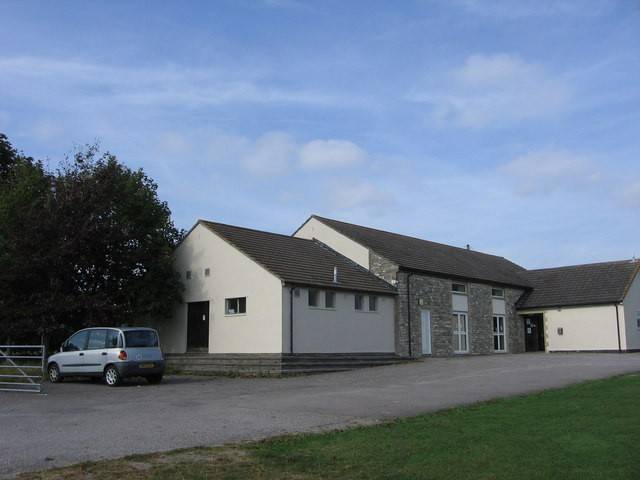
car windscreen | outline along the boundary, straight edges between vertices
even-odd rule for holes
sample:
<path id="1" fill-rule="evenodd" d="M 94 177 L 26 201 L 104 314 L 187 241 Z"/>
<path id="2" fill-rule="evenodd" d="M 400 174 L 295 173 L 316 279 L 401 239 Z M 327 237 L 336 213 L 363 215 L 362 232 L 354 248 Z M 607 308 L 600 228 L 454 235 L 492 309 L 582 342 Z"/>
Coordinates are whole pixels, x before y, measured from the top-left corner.
<path id="1" fill-rule="evenodd" d="M 125 338 L 125 343 L 127 348 L 145 348 L 158 347 L 158 338 L 155 331 L 149 330 L 129 330 L 124 332 Z"/>

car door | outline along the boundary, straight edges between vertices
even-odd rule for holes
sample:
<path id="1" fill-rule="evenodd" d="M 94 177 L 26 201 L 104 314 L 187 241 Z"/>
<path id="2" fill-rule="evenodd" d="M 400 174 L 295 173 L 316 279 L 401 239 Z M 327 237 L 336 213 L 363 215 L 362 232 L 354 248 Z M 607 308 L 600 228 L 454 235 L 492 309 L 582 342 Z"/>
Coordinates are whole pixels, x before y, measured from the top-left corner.
<path id="1" fill-rule="evenodd" d="M 59 357 L 59 365 L 61 373 L 66 374 L 83 373 L 85 351 L 88 338 L 88 330 L 82 330 L 72 336 L 63 344 L 62 351 Z"/>
<path id="2" fill-rule="evenodd" d="M 102 374 L 107 358 L 107 338 L 108 330 L 106 329 L 97 328 L 89 330 L 89 334 L 86 351 L 85 350 L 83 372 L 89 374 Z"/>

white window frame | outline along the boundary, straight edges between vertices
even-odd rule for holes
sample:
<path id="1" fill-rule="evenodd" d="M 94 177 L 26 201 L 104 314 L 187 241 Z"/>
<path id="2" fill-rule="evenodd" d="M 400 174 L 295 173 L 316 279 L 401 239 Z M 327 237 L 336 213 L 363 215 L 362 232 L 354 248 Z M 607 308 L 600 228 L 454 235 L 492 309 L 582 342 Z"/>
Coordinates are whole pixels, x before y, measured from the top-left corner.
<path id="1" fill-rule="evenodd" d="M 506 323 L 506 319 L 505 315 L 499 314 L 494 314 L 492 317 L 492 324 L 494 352 L 499 353 L 503 353 L 507 352 L 507 346 Z M 497 318 L 499 323 L 500 319 L 502 323 L 502 332 L 496 332 L 495 323 Z M 502 337 L 502 349 L 495 349 L 495 341 L 498 337 L 498 347 L 500 344 L 499 337 Z"/>
<path id="2" fill-rule="evenodd" d="M 372 312 L 377 312 L 378 310 L 378 296 L 374 295 L 369 295 L 368 299 L 368 303 L 369 311 Z M 373 303 L 373 310 L 371 307 Z"/>
<path id="3" fill-rule="evenodd" d="M 492 287 L 492 297 L 495 298 L 499 298 L 504 299 L 505 297 L 505 291 L 503 288 L 497 287 Z M 496 290 L 500 290 L 502 293 L 501 295 L 497 295 L 493 292 Z"/>
<path id="4" fill-rule="evenodd" d="M 334 310 L 336 307 L 336 298 L 337 296 L 335 291 L 329 290 L 325 290 L 324 293 L 324 307 L 325 309 Z M 328 297 L 329 297 L 332 296 L 333 298 L 333 305 L 329 306 L 327 302 Z"/>
<path id="5" fill-rule="evenodd" d="M 466 295 L 468 294 L 468 286 L 466 283 L 458 282 L 452 282 L 451 289 L 451 290 L 453 294 Z M 454 287 L 455 285 L 459 285 L 464 287 L 464 291 L 458 291 L 454 290 Z"/>
<path id="6" fill-rule="evenodd" d="M 354 296 L 354 310 L 358 312 L 363 312 L 364 310 L 364 299 L 365 295 L 359 293 L 355 293 Z M 358 304 L 357 299 L 360 298 L 360 308 L 358 308 Z"/>
<path id="7" fill-rule="evenodd" d="M 321 308 L 320 305 L 320 295 L 322 291 L 320 289 L 314 288 L 310 288 L 306 291 L 308 291 L 307 300 L 307 304 L 309 308 Z M 315 302 L 313 305 L 311 302 L 312 296 L 312 292 L 316 293 L 315 294 Z"/>
<path id="8" fill-rule="evenodd" d="M 452 318 L 455 318 L 453 327 L 454 349 L 454 353 L 459 354 L 469 353 L 470 349 L 469 323 L 468 312 L 452 312 Z M 464 330 L 460 329 L 461 322 L 461 318 L 464 318 L 464 324 L 465 328 Z M 461 349 L 462 337 L 466 338 L 465 339 L 465 349 Z"/>
<path id="9" fill-rule="evenodd" d="M 636 319 L 637 323 L 637 327 L 639 331 L 640 329 L 640 310 L 639 312 L 638 310 Z"/>
<path id="10" fill-rule="evenodd" d="M 247 314 L 247 296 L 243 297 L 233 297 L 225 298 L 225 316 L 241 316 Z M 231 310 L 229 307 L 231 301 L 235 301 L 236 305 L 236 311 L 231 312 Z M 244 298 L 244 312 L 239 312 L 240 308 L 240 300 Z"/>

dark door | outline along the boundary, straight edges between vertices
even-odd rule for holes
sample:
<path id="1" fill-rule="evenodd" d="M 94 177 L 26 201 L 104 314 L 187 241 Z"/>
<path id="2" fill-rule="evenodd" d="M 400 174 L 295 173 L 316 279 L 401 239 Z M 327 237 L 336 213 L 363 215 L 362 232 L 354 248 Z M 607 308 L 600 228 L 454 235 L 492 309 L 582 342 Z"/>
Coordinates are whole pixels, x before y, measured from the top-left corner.
<path id="1" fill-rule="evenodd" d="M 544 336 L 543 315 L 532 315 L 524 318 L 525 328 L 525 349 L 527 352 L 534 351 L 545 351 Z"/>
<path id="2" fill-rule="evenodd" d="M 194 302 L 188 304 L 187 346 L 188 351 L 208 350 L 209 328 L 209 302 Z"/>

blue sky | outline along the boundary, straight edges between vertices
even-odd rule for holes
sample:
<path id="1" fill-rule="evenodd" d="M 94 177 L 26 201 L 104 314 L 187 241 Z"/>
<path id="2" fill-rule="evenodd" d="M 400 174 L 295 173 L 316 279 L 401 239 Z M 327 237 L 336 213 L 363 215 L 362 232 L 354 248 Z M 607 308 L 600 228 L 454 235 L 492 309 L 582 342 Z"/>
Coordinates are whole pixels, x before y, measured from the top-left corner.
<path id="1" fill-rule="evenodd" d="M 289 234 L 313 213 L 451 244 L 502 255 L 530 268 L 628 258 L 640 252 L 640 3 L 636 1 L 429 0 L 397 2 L 246 0 L 207 2 L 29 2 L 4 0 L 2 7 L 3 27 L 0 34 L 0 128 L 18 148 L 55 166 L 75 146 L 96 141 L 131 167 L 142 167 L 158 182 L 161 198 L 169 203 L 178 227 L 189 228 L 198 217 Z"/>

